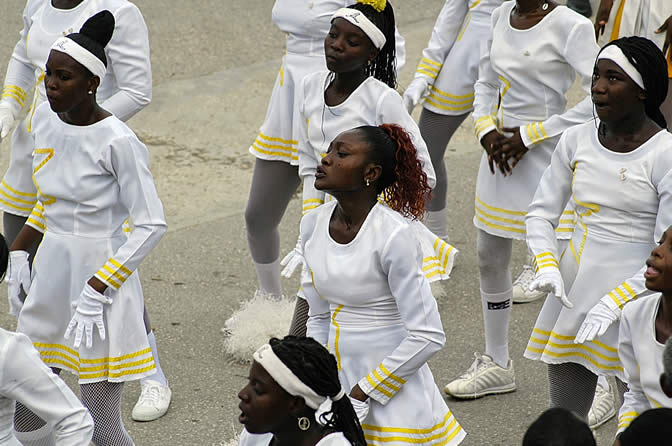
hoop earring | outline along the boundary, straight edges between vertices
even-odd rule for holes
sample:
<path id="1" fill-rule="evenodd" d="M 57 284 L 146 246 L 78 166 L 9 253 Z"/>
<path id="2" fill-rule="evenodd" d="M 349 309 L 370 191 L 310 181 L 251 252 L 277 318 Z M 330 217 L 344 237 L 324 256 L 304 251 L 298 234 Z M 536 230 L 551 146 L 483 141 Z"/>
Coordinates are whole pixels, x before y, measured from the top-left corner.
<path id="1" fill-rule="evenodd" d="M 310 419 L 306 417 L 299 417 L 298 420 L 298 425 L 299 429 L 303 431 L 307 431 L 310 427 Z"/>
<path id="2" fill-rule="evenodd" d="M 370 185 L 370 181 L 367 177 L 365 180 L 365 183 L 368 188 Z"/>

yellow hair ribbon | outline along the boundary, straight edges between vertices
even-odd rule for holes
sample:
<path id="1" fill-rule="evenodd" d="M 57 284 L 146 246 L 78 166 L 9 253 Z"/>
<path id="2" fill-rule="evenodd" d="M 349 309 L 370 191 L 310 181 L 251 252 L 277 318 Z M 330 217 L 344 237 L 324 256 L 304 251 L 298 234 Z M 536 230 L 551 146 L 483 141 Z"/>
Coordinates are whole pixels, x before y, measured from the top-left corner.
<path id="1" fill-rule="evenodd" d="M 386 0 L 357 0 L 357 4 L 358 3 L 369 5 L 373 7 L 376 11 L 381 12 L 385 9 L 386 5 Z"/>

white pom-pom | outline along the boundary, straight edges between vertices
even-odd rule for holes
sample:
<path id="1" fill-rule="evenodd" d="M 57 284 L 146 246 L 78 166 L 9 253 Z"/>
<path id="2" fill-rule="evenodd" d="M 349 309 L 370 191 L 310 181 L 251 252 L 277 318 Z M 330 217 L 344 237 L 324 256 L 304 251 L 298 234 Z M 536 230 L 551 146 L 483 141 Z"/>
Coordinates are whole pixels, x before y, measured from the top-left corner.
<path id="1" fill-rule="evenodd" d="M 240 309 L 236 310 L 226 322 L 222 331 L 225 335 L 224 347 L 227 355 L 240 362 L 251 363 L 253 353 L 262 345 L 266 343 L 273 337 L 282 338 L 288 334 L 294 312 L 296 297 L 274 296 L 258 291 L 251 300 L 242 303 Z"/>

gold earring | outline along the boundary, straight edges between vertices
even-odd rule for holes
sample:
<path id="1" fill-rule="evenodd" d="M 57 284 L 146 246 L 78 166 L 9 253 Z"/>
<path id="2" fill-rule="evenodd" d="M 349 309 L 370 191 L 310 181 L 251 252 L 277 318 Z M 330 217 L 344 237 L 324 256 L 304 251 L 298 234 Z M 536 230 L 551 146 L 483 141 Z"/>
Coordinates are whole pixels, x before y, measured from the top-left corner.
<path id="1" fill-rule="evenodd" d="M 299 429 L 303 431 L 307 431 L 310 427 L 310 423 L 311 425 L 309 418 L 305 417 L 301 417 L 299 418 L 298 419 L 298 425 Z"/>
<path id="2" fill-rule="evenodd" d="M 370 185 L 370 181 L 367 177 L 365 180 L 365 183 L 368 188 Z"/>

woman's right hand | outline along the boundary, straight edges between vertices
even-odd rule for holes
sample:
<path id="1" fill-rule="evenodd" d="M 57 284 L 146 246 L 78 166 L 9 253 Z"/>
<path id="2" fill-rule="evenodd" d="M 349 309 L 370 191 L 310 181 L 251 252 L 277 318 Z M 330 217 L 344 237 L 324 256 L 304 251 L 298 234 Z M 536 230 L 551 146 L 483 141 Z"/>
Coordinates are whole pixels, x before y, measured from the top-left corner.
<path id="1" fill-rule="evenodd" d="M 495 164 L 498 166 L 503 175 L 508 174 L 502 162 L 501 153 L 501 146 L 505 139 L 505 137 L 496 130 L 492 130 L 485 135 L 481 140 L 481 144 L 488 155 L 488 162 L 490 170 L 493 175 L 495 174 Z"/>
<path id="2" fill-rule="evenodd" d="M 597 11 L 594 25 L 595 31 L 596 40 L 599 40 L 600 35 L 604 34 L 605 28 L 608 21 L 611 10 L 613 6 L 613 0 L 601 0 L 600 4 Z"/>

